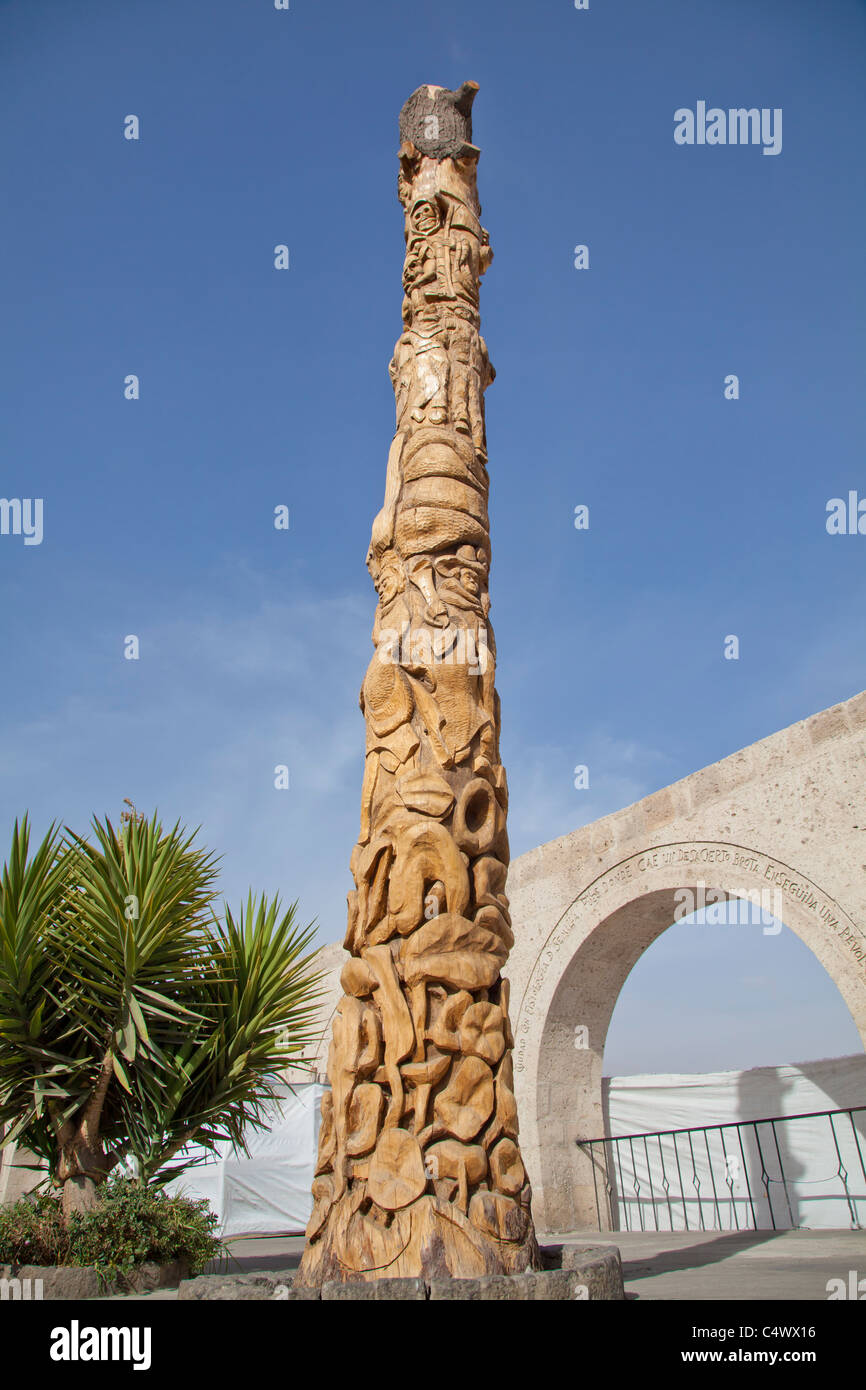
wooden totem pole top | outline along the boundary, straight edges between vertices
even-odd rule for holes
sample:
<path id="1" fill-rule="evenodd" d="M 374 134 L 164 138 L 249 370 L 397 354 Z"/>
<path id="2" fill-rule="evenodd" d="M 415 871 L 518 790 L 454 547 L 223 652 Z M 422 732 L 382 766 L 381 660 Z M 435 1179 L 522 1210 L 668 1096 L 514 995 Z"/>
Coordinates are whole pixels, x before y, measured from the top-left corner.
<path id="1" fill-rule="evenodd" d="M 508 861 L 506 776 L 499 757 L 499 703 L 494 686 L 495 646 L 488 619 L 490 548 L 484 392 L 494 375 L 480 330 L 479 283 L 492 257 L 476 191 L 478 150 L 472 143 L 471 110 L 478 84 L 467 82 L 456 92 L 425 85 L 412 94 L 401 111 L 398 191 L 405 215 L 402 328 L 389 369 L 396 399 L 396 430 L 388 458 L 384 504 L 373 524 L 367 563 L 378 593 L 371 660 L 360 691 L 367 736 L 360 833 L 352 855 L 343 996 L 334 1019 L 311 1218 L 298 1283 L 391 1277 L 465 1277 L 526 1270 L 537 1262 L 528 1183 L 519 1150 L 507 984 L 500 973 L 514 939 L 505 888 Z"/>

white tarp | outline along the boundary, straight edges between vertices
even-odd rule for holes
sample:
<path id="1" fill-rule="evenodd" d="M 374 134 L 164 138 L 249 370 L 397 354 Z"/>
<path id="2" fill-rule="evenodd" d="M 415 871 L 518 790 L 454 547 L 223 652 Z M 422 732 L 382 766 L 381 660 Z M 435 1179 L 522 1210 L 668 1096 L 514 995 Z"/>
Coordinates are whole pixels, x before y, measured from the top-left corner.
<path id="1" fill-rule="evenodd" d="M 603 1080 L 605 1131 L 610 1136 L 644 1136 L 606 1146 L 611 1200 L 619 1229 L 739 1229 L 781 1227 L 848 1228 L 866 1225 L 866 1110 L 854 1116 L 816 1117 L 740 1128 L 699 1129 L 866 1105 L 866 1056 L 860 1055 L 792 1065 L 694 1075 L 682 1074 L 642 1075 Z M 658 1137 L 661 1131 L 691 1131 Z"/>
<path id="2" fill-rule="evenodd" d="M 170 1191 L 208 1200 L 220 1217 L 220 1235 L 231 1236 L 303 1232 L 312 1210 L 311 1189 L 316 1158 L 321 1096 L 325 1088 L 317 1083 L 296 1083 L 292 1088 L 282 1087 L 270 1129 L 248 1135 L 249 1157 L 237 1154 L 229 1143 L 220 1146 L 219 1155 L 188 1169 L 166 1187 Z M 192 1145 L 187 1153 L 203 1152 Z"/>
<path id="3" fill-rule="evenodd" d="M 614 1209 L 621 1229 L 742 1229 L 771 1227 L 771 1209 L 777 1227 L 850 1228 L 856 1222 L 866 1226 L 866 1114 L 835 1117 L 832 1129 L 827 1118 L 796 1120 L 774 1126 L 695 1133 L 697 1128 L 866 1105 L 866 1055 L 796 1065 L 694 1075 L 663 1074 L 606 1079 L 602 1083 L 607 1135 L 656 1135 L 665 1130 L 693 1130 L 692 1134 L 643 1139 L 605 1147 L 619 1151 L 609 1164 Z M 223 1236 L 302 1232 L 309 1217 L 323 1085 L 306 1083 L 283 1088 L 270 1130 L 249 1136 L 250 1158 L 239 1156 L 226 1144 L 218 1157 L 185 1172 L 169 1189 L 207 1198 L 220 1216 Z"/>

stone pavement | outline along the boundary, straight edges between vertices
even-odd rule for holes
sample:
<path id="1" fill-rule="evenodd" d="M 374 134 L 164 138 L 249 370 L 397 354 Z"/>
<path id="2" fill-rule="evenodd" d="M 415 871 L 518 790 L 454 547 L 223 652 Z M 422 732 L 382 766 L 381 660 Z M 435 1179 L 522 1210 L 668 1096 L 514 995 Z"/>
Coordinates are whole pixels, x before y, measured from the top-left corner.
<path id="1" fill-rule="evenodd" d="M 827 1281 L 834 1277 L 849 1281 L 849 1271 L 856 1271 L 858 1279 L 866 1279 L 866 1231 L 789 1230 L 785 1231 L 703 1232 L 573 1232 L 563 1236 L 539 1236 L 541 1242 L 583 1245 L 617 1244 L 621 1252 L 627 1298 L 644 1300 L 703 1301 L 730 1299 L 748 1301 L 827 1300 Z M 237 1240 L 231 1241 L 232 1259 L 224 1270 L 229 1273 L 295 1269 L 300 1259 L 304 1238 L 289 1236 Z M 140 1299 L 177 1299 L 177 1290 L 160 1290 L 148 1295 L 125 1296 Z"/>
<path id="2" fill-rule="evenodd" d="M 627 1298 L 682 1301 L 727 1299 L 749 1301 L 776 1300 L 827 1300 L 827 1281 L 832 1278 L 848 1279 L 850 1269 L 859 1271 L 858 1278 L 866 1278 L 866 1231 L 787 1230 L 783 1231 L 701 1232 L 619 1232 L 601 1236 L 595 1232 L 596 1240 L 608 1239 L 620 1247 Z"/>

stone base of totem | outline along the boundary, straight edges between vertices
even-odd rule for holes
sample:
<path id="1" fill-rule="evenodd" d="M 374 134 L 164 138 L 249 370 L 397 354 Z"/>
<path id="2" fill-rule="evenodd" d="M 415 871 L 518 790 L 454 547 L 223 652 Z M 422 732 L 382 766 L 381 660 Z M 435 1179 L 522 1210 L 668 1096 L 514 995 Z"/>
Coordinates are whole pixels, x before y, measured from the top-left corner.
<path id="1" fill-rule="evenodd" d="M 474 1278 L 379 1277 L 374 1279 L 328 1280 L 320 1286 L 304 1285 L 291 1270 L 230 1275 L 220 1274 L 204 1275 L 180 1285 L 179 1300 L 340 1301 L 550 1301 L 589 1302 L 625 1300 L 620 1252 L 616 1246 L 540 1246 L 542 1268 L 510 1275 L 490 1274 Z"/>
<path id="2" fill-rule="evenodd" d="M 515 1232 L 516 1240 L 503 1239 L 484 1232 L 450 1202 L 426 1195 L 404 1208 L 389 1214 L 388 1224 L 362 1213 L 348 1191 L 331 1207 L 325 1227 L 317 1240 L 307 1243 L 294 1286 L 319 1287 L 329 1282 L 373 1281 L 385 1278 L 416 1278 L 427 1282 L 453 1277 L 471 1279 L 494 1275 L 513 1275 L 542 1267 L 532 1225 L 527 1215 L 522 1233 Z"/>

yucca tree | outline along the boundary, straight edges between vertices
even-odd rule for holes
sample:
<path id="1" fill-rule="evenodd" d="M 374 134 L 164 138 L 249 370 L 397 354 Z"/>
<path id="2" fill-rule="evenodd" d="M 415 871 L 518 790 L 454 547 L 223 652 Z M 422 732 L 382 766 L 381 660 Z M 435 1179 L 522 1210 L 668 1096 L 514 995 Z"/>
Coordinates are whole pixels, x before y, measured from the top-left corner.
<path id="1" fill-rule="evenodd" d="M 320 976 L 310 947 L 315 927 L 297 928 L 294 908 L 250 896 L 236 920 L 226 906 L 222 918 L 215 914 L 215 861 L 179 824 L 166 832 L 159 821 L 132 815 L 119 828 L 94 819 L 92 840 L 52 828 L 31 856 L 28 820 L 16 823 L 9 858 L 0 877 L 0 1118 L 5 1144 L 17 1141 L 42 1159 L 62 1191 L 65 1212 L 95 1205 L 99 1185 L 126 1156 L 135 1155 L 142 1178 L 162 1180 L 178 1171 L 159 1171 L 194 1138 L 207 1149 L 228 1137 L 243 1149 L 245 1130 L 261 1127 L 281 1073 L 299 1060 L 313 1039 Z"/>

